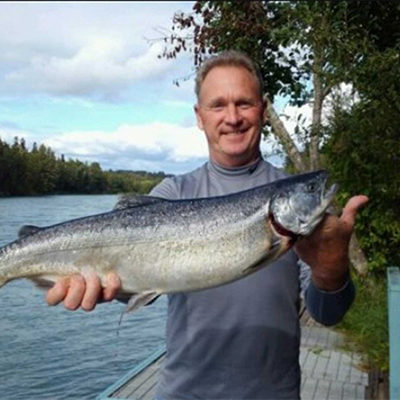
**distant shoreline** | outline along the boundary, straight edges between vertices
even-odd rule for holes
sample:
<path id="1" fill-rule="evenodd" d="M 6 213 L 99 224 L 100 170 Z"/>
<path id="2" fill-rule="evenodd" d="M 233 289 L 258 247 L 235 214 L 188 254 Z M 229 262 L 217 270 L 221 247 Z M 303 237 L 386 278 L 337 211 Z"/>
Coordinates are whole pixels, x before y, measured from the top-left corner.
<path id="1" fill-rule="evenodd" d="M 163 179 L 172 175 L 161 172 L 156 172 L 120 170 L 111 170 L 103 171 L 99 163 L 95 162 L 90 163 L 72 159 L 66 160 L 64 155 L 56 156 L 52 149 L 42 144 L 33 144 L 32 148 L 28 149 L 24 139 L 15 137 L 12 145 L 0 139 L 0 197 L 31 196 L 37 196 L 57 194 L 111 194 L 128 193 L 146 194 Z"/>

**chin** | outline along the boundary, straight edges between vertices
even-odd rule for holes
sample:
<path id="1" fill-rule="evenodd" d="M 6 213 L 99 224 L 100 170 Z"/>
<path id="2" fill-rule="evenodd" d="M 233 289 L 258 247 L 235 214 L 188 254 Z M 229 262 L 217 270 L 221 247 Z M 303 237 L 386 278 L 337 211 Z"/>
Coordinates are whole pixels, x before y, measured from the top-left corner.
<path id="1" fill-rule="evenodd" d="M 223 145 L 222 150 L 226 155 L 233 157 L 240 157 L 250 153 L 249 145 L 245 144 L 237 144 L 235 145 L 224 146 Z"/>
<path id="2" fill-rule="evenodd" d="M 253 159 L 253 152 L 249 151 L 248 149 L 244 151 L 243 148 L 241 151 L 237 150 L 238 151 L 227 151 L 223 152 L 225 160 L 229 161 L 228 163 L 232 166 L 236 166 L 238 167 L 246 164 L 252 161 Z"/>

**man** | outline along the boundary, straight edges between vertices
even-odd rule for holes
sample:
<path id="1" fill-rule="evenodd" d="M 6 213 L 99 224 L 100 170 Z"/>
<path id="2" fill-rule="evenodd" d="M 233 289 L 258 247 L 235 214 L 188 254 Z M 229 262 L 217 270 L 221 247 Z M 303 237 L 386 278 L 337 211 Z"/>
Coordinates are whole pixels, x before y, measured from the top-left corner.
<path id="1" fill-rule="evenodd" d="M 310 313 L 319 321 L 328 325 L 338 323 L 354 299 L 354 287 L 349 277 L 348 246 L 358 208 L 369 200 L 364 196 L 356 196 L 349 200 L 340 218 L 327 215 L 311 236 L 297 240 L 295 251 L 290 251 L 271 265 L 241 280 L 216 288 L 196 292 L 175 294 L 168 297 L 167 342 L 167 358 L 161 373 L 158 394 L 159 399 L 229 399 L 258 399 L 299 398 L 300 384 L 299 352 L 300 336 L 298 313 L 300 286 L 300 269 L 297 263 L 299 258 L 311 267 L 311 278 L 305 289 L 305 300 Z M 196 82 L 197 103 L 195 109 L 198 126 L 204 131 L 207 139 L 210 159 L 206 164 L 188 174 L 166 179 L 152 191 L 152 195 L 173 199 L 191 198 L 222 195 L 251 188 L 284 177 L 284 173 L 262 160 L 259 148 L 262 128 L 266 119 L 262 80 L 256 66 L 244 54 L 229 51 L 207 60 L 198 71 Z M 111 300 L 120 286 L 118 277 L 110 273 L 108 286 L 102 290 L 98 276 L 62 278 L 47 294 L 48 304 L 56 304 L 63 300 L 67 309 L 92 309 L 100 298 Z"/>

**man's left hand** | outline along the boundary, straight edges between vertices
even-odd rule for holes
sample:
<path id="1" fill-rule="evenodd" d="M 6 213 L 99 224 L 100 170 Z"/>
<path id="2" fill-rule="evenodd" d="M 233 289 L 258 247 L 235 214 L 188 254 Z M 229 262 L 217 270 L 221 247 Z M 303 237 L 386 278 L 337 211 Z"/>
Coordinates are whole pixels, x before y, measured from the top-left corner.
<path id="1" fill-rule="evenodd" d="M 332 215 L 326 215 L 320 224 L 316 228 L 313 233 L 308 236 L 299 238 L 296 243 L 294 248 L 300 259 L 309 265 L 312 271 L 312 279 L 316 287 L 322 290 L 333 291 L 340 289 L 347 280 L 349 271 L 349 258 L 348 251 L 350 240 L 354 227 L 356 217 L 358 210 L 368 202 L 368 197 L 361 195 L 350 198 L 344 208 L 340 217 Z"/>

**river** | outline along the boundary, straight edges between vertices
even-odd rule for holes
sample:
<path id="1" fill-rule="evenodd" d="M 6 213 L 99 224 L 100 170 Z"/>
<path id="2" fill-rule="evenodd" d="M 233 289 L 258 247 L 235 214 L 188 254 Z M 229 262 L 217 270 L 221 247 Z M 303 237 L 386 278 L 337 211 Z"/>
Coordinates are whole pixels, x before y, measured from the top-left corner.
<path id="1" fill-rule="evenodd" d="M 65 310 L 62 306 L 50 307 L 45 303 L 45 293 L 27 280 L 17 280 L 9 283 L 0 289 L 0 398 L 9 400 L 18 399 L 93 399 L 110 384 L 119 378 L 163 343 L 165 335 L 166 300 L 163 296 L 150 306 L 141 309 L 125 316 L 118 333 L 118 322 L 125 305 L 116 301 L 99 305 L 90 313 L 80 310 L 73 312 Z M 55 196 L 0 198 L 0 246 L 16 239 L 18 230 L 24 224 L 44 226 L 87 215 L 94 214 L 110 210 L 116 202 L 117 196 L 111 195 L 61 195 Z"/>

